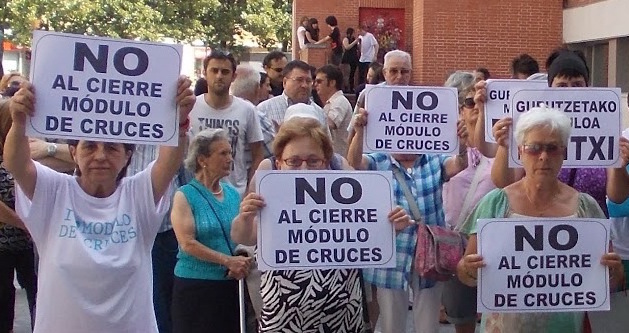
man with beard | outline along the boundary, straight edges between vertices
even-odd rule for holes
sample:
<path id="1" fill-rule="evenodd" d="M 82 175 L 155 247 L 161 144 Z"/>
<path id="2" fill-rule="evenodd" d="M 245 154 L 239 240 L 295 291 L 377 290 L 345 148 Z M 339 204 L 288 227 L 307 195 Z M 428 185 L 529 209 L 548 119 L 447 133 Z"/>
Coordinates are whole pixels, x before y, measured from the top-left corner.
<path id="1" fill-rule="evenodd" d="M 214 51 L 204 60 L 205 76 L 208 86 L 208 92 L 197 97 L 196 102 L 190 114 L 191 131 L 193 135 L 207 128 L 222 128 L 227 132 L 230 138 L 233 160 L 232 171 L 227 180 L 243 195 L 249 181 L 263 157 L 263 137 L 258 116 L 253 105 L 239 98 L 228 94 L 231 84 L 235 78 L 236 62 L 232 55 L 218 51 Z M 245 145 L 248 145 L 251 152 L 251 164 L 249 170 L 245 161 Z"/>
<path id="2" fill-rule="evenodd" d="M 325 115 L 322 109 L 311 100 L 313 80 L 311 70 L 311 66 L 302 61 L 294 60 L 287 64 L 282 72 L 284 92 L 280 95 L 267 100 L 257 105 L 257 109 L 277 125 L 280 125 L 284 120 L 286 109 L 291 105 L 299 103 L 311 104 L 316 109 L 319 119 L 323 124 L 327 123 Z"/>

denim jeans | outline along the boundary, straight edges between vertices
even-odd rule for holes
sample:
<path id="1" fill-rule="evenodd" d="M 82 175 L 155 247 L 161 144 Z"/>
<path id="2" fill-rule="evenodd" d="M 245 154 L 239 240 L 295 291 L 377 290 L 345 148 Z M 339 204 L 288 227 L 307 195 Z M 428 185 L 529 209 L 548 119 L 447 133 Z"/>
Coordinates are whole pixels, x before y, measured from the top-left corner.
<path id="1" fill-rule="evenodd" d="M 152 250 L 153 280 L 153 295 L 154 309 L 157 321 L 158 328 L 160 333 L 172 333 L 171 308 L 175 265 L 177 260 L 178 244 L 173 230 L 168 230 L 157 234 Z"/>

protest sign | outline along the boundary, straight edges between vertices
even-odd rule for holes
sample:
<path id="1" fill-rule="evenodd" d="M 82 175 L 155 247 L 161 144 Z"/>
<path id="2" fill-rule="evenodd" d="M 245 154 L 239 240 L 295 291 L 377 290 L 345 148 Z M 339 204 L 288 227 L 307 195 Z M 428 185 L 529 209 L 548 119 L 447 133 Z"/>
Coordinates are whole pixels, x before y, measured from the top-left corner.
<path id="1" fill-rule="evenodd" d="M 485 140 L 492 143 L 496 142 L 492 132 L 493 125 L 499 120 L 507 116 L 511 116 L 511 98 L 516 91 L 524 89 L 544 89 L 548 85 L 546 80 L 527 80 L 505 79 L 490 79 L 486 81 L 486 101 L 484 105 L 485 129 Z"/>
<path id="2" fill-rule="evenodd" d="M 610 239 L 609 221 L 604 219 L 558 218 L 506 218 L 508 219 L 478 219 L 478 254 L 482 256 L 486 266 L 479 270 L 478 281 L 478 312 L 541 312 L 600 311 L 609 310 L 609 270 L 600 263 L 602 255 L 607 253 Z"/>
<path id="3" fill-rule="evenodd" d="M 260 211 L 257 242 L 258 248 L 258 265 L 261 270 L 275 270 L 357 268 L 396 267 L 395 235 L 393 227 L 387 217 L 393 207 L 392 172 L 303 171 L 284 171 L 258 171 L 255 176 L 257 191 L 265 200 L 266 206 Z"/>
<path id="4" fill-rule="evenodd" d="M 558 109 L 570 117 L 572 129 L 568 144 L 566 157 L 562 167 L 600 168 L 620 166 L 621 162 L 619 154 L 619 139 L 621 132 L 622 108 L 619 88 L 548 88 L 544 90 L 519 90 L 513 94 L 511 108 L 513 120 L 513 125 L 511 131 L 516 127 L 519 117 L 531 108 L 539 106 L 543 103 L 550 108 Z M 522 166 L 518 153 L 516 138 L 511 134 L 509 167 L 518 167 Z"/>
<path id="5" fill-rule="evenodd" d="M 438 153 L 445 154 L 458 151 L 457 121 L 458 117 L 458 97 L 456 88 L 395 86 L 377 85 L 366 92 L 366 108 L 369 113 L 364 139 L 364 150 L 370 152 L 406 153 L 412 154 L 423 153 Z"/>
<path id="6" fill-rule="evenodd" d="M 26 133 L 30 136 L 53 138 L 121 142 L 125 143 L 178 145 L 178 117 L 175 111 L 176 107 L 177 83 L 181 65 L 182 46 L 95 37 L 40 31 L 34 31 L 31 67 L 31 80 L 37 95 L 34 116 L 30 118 Z"/>

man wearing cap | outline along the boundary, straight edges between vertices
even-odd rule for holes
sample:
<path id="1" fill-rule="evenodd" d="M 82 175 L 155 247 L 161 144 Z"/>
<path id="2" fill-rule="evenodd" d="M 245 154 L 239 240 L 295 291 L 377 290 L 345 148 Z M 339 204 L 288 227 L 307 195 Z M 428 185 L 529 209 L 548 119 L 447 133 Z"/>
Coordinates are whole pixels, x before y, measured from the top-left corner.
<path id="1" fill-rule="evenodd" d="M 311 97 L 313 81 L 310 66 L 306 63 L 295 59 L 287 64 L 282 74 L 284 91 L 281 95 L 271 98 L 257 105 L 257 109 L 277 125 L 281 125 L 284 120 L 286 109 L 291 105 L 298 103 L 303 103 L 313 105 L 320 120 L 326 124 L 326 118 L 322 109 L 313 103 Z"/>

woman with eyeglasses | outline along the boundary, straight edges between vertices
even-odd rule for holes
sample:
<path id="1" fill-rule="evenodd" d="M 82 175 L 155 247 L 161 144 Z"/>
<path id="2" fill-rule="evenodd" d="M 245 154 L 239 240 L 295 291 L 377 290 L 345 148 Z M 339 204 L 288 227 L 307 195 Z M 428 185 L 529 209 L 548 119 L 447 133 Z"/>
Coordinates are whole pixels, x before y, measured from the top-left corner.
<path id="1" fill-rule="evenodd" d="M 555 88 L 566 87 L 587 87 L 590 75 L 583 53 L 565 49 L 558 49 L 550 55 L 546 62 L 548 70 L 548 85 Z M 606 201 L 606 170 L 602 168 L 565 168 L 560 171 L 558 178 L 563 182 L 581 192 L 589 194 L 596 200 L 607 217 L 608 215 Z M 493 145 L 487 150 L 481 150 L 489 156 L 495 156 L 495 162 L 492 167 L 492 179 L 497 187 L 504 187 L 522 178 L 525 170 L 518 168 L 508 168 L 508 150 L 506 145 L 500 144 L 496 136 L 497 145 Z M 498 136 L 503 137 L 508 135 L 512 122 L 510 116 L 500 120 L 494 125 L 493 130 Z M 485 82 L 481 81 L 477 85 L 476 103 L 480 104 L 484 103 L 486 96 Z M 484 118 L 475 132 L 484 131 Z M 484 137 L 479 139 L 484 141 Z"/>
<path id="2" fill-rule="evenodd" d="M 491 179 L 491 166 L 494 159 L 483 156 L 476 147 L 474 133 L 472 131 L 466 140 L 468 164 L 467 168 L 457 174 L 443 184 L 443 202 L 446 225 L 457 230 L 464 226 L 464 222 L 478 202 L 489 192 L 496 188 Z M 442 303 L 444 310 L 441 317 L 454 325 L 457 333 L 473 333 L 476 327 L 477 317 L 477 288 L 464 285 L 457 277 L 445 282 L 442 297 Z M 451 75 L 445 83 L 445 87 L 456 87 L 459 94 L 459 118 L 464 121 L 467 128 L 475 128 L 478 117 L 479 111 L 474 102 L 475 88 L 474 90 L 475 76 L 472 72 L 457 71 Z"/>
<path id="3" fill-rule="evenodd" d="M 563 162 L 571 130 L 571 120 L 561 111 L 543 108 L 533 108 L 519 118 L 514 131 L 518 149 L 525 172 L 525 176 L 516 182 L 501 189 L 493 190 L 482 199 L 469 217 L 463 231 L 471 235 L 465 253 L 458 266 L 458 278 L 464 283 L 470 286 L 477 286 L 478 269 L 486 265 L 482 257 L 477 254 L 477 219 L 540 217 L 551 218 L 565 217 L 576 218 L 606 218 L 598 204 L 590 195 L 580 192 L 564 183 L 558 178 Z M 539 312 L 535 313 L 484 313 L 480 332 L 504 333 L 531 332 L 582 332 L 584 312 Z M 605 253 L 599 263 L 610 268 L 610 287 L 614 288 L 623 282 L 624 276 L 620 256 L 615 253 Z M 495 139 L 502 145 L 507 145 L 508 136 L 499 134 Z M 592 263 L 596 264 L 598 260 L 592 258 Z"/>
<path id="4" fill-rule="evenodd" d="M 359 269 L 316 269 L 291 271 L 275 270 L 263 272 L 261 284 L 262 304 L 260 326 L 260 332 L 328 332 L 349 333 L 362 332 L 363 322 L 362 293 L 359 278 Z M 274 142 L 275 170 L 321 170 L 330 169 L 333 156 L 332 142 L 318 120 L 309 118 L 296 117 L 284 122 L 280 127 Z M 242 200 L 239 214 L 232 225 L 231 234 L 234 241 L 246 245 L 255 245 L 257 238 L 257 224 L 271 221 L 257 221 L 258 211 L 264 207 L 264 197 L 255 193 L 251 193 Z M 394 224 L 395 230 L 401 230 L 410 224 L 410 217 L 398 206 L 389 215 L 389 221 Z"/>

